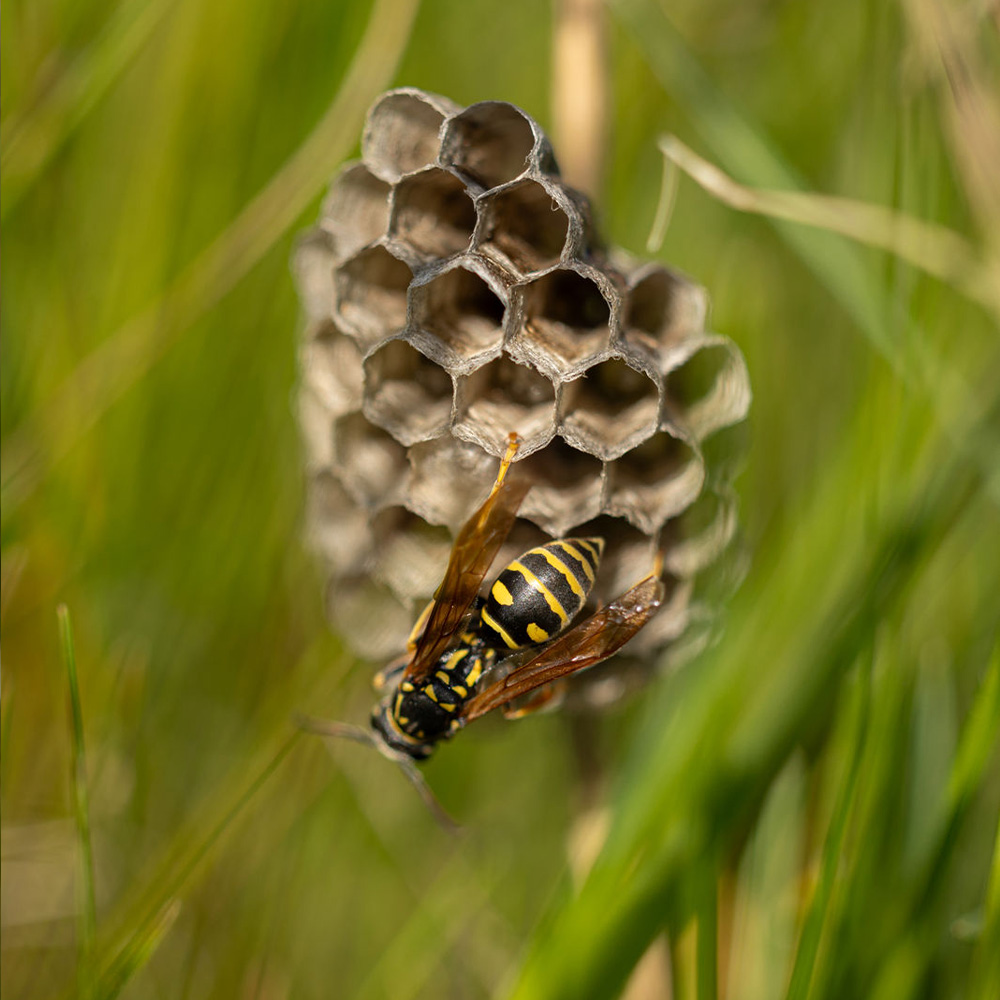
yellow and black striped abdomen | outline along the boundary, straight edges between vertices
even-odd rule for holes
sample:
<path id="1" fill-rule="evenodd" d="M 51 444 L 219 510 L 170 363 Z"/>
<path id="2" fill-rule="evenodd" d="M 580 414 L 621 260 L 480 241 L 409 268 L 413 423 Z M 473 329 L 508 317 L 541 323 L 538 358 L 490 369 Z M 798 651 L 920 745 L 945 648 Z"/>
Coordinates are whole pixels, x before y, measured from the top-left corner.
<path id="1" fill-rule="evenodd" d="M 499 649 L 517 649 L 545 642 L 564 630 L 583 607 L 594 582 L 604 545 L 603 538 L 591 537 L 559 539 L 529 550 L 505 568 L 492 586 L 481 611 L 480 634 L 487 644 Z"/>

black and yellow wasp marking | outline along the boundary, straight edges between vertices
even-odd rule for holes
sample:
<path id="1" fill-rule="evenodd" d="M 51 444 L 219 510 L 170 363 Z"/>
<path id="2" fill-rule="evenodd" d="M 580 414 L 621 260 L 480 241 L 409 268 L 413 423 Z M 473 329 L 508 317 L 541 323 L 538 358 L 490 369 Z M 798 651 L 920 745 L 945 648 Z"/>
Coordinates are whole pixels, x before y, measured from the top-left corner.
<path id="1" fill-rule="evenodd" d="M 526 552 L 503 570 L 492 587 L 480 614 L 480 635 L 499 648 L 514 650 L 543 643 L 561 633 L 582 609 L 593 586 L 604 546 L 602 537 L 557 539 Z"/>
<path id="2" fill-rule="evenodd" d="M 498 655 L 475 632 L 467 631 L 461 635 L 459 645 L 442 655 L 434 671 L 422 680 L 415 681 L 402 677 L 402 666 L 392 674 L 382 673 L 376 683 L 381 687 L 394 686 L 388 696 L 372 710 L 372 727 L 389 747 L 417 759 L 423 759 L 430 755 L 435 742 L 450 735 L 459 728 L 458 714 L 471 695 L 479 681 L 495 664 Z"/>
<path id="3" fill-rule="evenodd" d="M 444 577 L 431 604 L 414 627 L 405 654 L 378 675 L 375 687 L 384 694 L 371 713 L 372 735 L 348 724 L 302 719 L 303 726 L 317 733 L 368 742 L 398 762 L 433 806 L 415 771 L 413 762 L 428 758 L 437 744 L 481 716 L 500 707 L 510 714 L 513 702 L 535 691 L 531 705 L 521 705 L 514 714 L 524 714 L 545 701 L 555 681 L 611 657 L 651 619 L 662 603 L 664 591 L 659 566 L 630 589 L 574 626 L 594 585 L 604 549 L 604 540 L 598 537 L 561 538 L 529 550 L 504 568 L 482 598 L 479 588 L 510 531 L 531 483 L 508 474 L 520 441 L 513 433 L 490 495 L 458 532 Z"/>

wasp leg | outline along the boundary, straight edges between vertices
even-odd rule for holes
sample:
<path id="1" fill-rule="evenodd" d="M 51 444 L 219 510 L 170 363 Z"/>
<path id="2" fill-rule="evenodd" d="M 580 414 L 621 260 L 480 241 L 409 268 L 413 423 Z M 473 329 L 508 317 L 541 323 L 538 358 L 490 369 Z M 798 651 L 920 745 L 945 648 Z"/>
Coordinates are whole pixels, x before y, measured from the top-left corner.
<path id="1" fill-rule="evenodd" d="M 421 613 L 413 627 L 406 643 L 407 654 L 410 658 L 414 654 L 419 640 L 422 635 L 435 604 L 433 598 L 426 606 Z"/>
<path id="2" fill-rule="evenodd" d="M 410 653 L 404 653 L 391 662 L 374 676 L 372 680 L 373 690 L 378 694 L 383 694 L 397 683 L 410 660 Z"/>
<path id="3" fill-rule="evenodd" d="M 503 707 L 502 711 L 505 718 L 509 720 L 513 720 L 525 717 L 546 708 L 556 708 L 564 697 L 566 689 L 565 682 L 556 681 L 540 688 L 515 706 L 509 704 Z"/>

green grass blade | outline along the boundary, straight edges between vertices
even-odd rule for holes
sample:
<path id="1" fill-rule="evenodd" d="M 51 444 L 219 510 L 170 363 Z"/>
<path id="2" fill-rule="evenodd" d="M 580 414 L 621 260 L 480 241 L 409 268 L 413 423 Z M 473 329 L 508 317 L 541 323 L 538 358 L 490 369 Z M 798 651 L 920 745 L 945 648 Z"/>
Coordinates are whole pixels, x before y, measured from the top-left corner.
<path id="1" fill-rule="evenodd" d="M 697 923 L 696 964 L 697 986 L 697 1000 L 715 1000 L 718 996 L 718 967 L 719 963 L 718 944 L 718 870 L 715 864 L 706 863 L 695 877 L 696 891 L 695 915 Z"/>
<path id="2" fill-rule="evenodd" d="M 94 994 L 94 961 L 96 930 L 96 901 L 93 857 L 89 815 L 89 800 L 82 710 L 79 692 L 76 660 L 71 621 L 68 609 L 65 605 L 59 605 L 57 613 L 62 653 L 68 681 L 69 704 L 72 735 L 72 788 L 75 820 L 79 842 L 78 895 L 79 920 L 78 963 L 77 971 L 79 995 L 86 1000 Z"/>
<path id="3" fill-rule="evenodd" d="M 111 949 L 112 954 L 101 963 L 98 990 L 101 997 L 116 995 L 130 978 L 145 964 L 173 920 L 174 906 L 199 868 L 256 794 L 281 765 L 302 734 L 297 731 L 286 739 L 234 800 L 226 806 L 217 820 L 195 844 L 157 879 L 151 900 L 144 907 L 145 912 L 136 919 L 126 937 Z"/>
<path id="4" fill-rule="evenodd" d="M 972 985 L 969 996 L 975 1000 L 986 1000 L 1000 995 L 1000 818 L 998 823 L 989 881 L 987 889 L 983 920 L 979 943 L 973 960 Z"/>
<path id="5" fill-rule="evenodd" d="M 1000 656 L 994 653 L 964 725 L 952 769 L 947 798 L 948 804 L 944 829 L 920 879 L 915 883 L 908 904 L 913 917 L 905 935 L 883 961 L 874 994 L 878 999 L 918 995 L 920 981 L 942 929 L 941 900 L 947 886 L 947 877 L 955 858 L 960 832 L 982 783 L 986 770 L 1000 743 Z M 985 987 L 994 976 L 987 958 L 982 982 Z M 985 947 L 992 947 L 987 942 L 989 935 L 984 929 L 982 940 Z M 986 992 L 983 996 L 994 996 L 995 992 Z"/>
<path id="6" fill-rule="evenodd" d="M 154 915 L 142 934 L 130 938 L 114 963 L 102 977 L 99 987 L 99 1000 L 114 1000 L 147 963 L 173 925 L 182 907 L 179 899 L 171 899 Z"/>
<path id="7" fill-rule="evenodd" d="M 809 994 L 810 985 L 824 929 L 830 910 L 836 876 L 840 864 L 844 838 L 855 799 L 867 732 L 871 698 L 871 679 L 870 658 L 862 658 L 863 669 L 859 674 L 850 747 L 850 760 L 839 793 L 823 848 L 820 877 L 803 924 L 787 993 L 787 1000 L 804 1000 Z"/>
<path id="8" fill-rule="evenodd" d="M 790 609 L 782 587 L 759 586 L 748 609 L 745 597 L 733 619 L 725 648 L 699 664 L 699 683 L 681 709 L 661 710 L 655 744 L 645 749 L 604 851 L 578 896 L 567 901 L 535 941 L 513 995 L 517 998 L 601 998 L 614 995 L 665 920 L 677 919 L 682 902 L 682 886 L 694 855 L 756 810 L 795 742 L 798 730 L 829 702 L 831 688 L 862 651 L 869 648 L 879 623 L 899 607 L 917 569 L 948 534 L 981 485 L 979 479 L 958 473 L 955 458 L 939 467 L 915 493 L 915 501 L 887 515 L 853 571 L 825 601 L 816 592 L 800 596 L 801 606 Z M 802 514 L 787 550 L 772 553 L 786 574 L 796 575 L 796 539 L 819 538 L 835 530 L 836 518 L 823 505 Z M 792 612 L 805 623 L 805 639 L 772 637 L 767 623 Z M 766 650 L 774 662 L 750 674 L 745 668 L 744 650 Z M 817 544 L 805 558 L 832 565 Z M 814 565 L 806 578 L 819 579 L 824 570 Z"/>

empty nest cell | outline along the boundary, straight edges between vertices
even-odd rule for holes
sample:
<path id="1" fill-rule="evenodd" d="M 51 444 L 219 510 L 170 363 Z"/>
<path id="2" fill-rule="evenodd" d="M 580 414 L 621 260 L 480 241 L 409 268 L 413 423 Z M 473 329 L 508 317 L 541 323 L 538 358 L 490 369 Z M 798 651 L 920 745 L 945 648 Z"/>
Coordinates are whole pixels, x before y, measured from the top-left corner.
<path id="1" fill-rule="evenodd" d="M 437 273 L 413 287 L 413 323 L 434 337 L 458 358 L 468 359 L 499 348 L 503 338 L 503 321 L 505 306 L 498 293 L 484 278 L 463 266 L 459 265 Z"/>
<path id="2" fill-rule="evenodd" d="M 627 335 L 658 349 L 667 351 L 690 335 L 704 329 L 707 312 L 707 299 L 704 289 L 679 275 L 658 265 L 648 265 L 635 273 L 630 280 L 630 289 L 625 324 Z"/>
<path id="3" fill-rule="evenodd" d="M 405 326 L 407 310 L 407 292 L 412 276 L 411 269 L 382 246 L 374 246 L 362 251 L 342 265 L 335 274 L 335 285 L 337 296 L 337 314 L 345 330 L 353 336 L 364 351 Z"/>
<path id="4" fill-rule="evenodd" d="M 499 460 L 479 447 L 447 435 L 413 446 L 409 451 L 411 474 L 406 497 L 406 506 L 432 524 L 448 526 L 454 534 L 490 492 L 499 467 Z"/>
<path id="5" fill-rule="evenodd" d="M 665 550 L 665 564 L 671 572 L 682 578 L 692 578 L 719 557 L 731 542 L 736 530 L 736 499 L 729 489 L 721 494 L 706 488 L 691 507 L 666 526 L 665 535 L 669 540 L 669 545 Z"/>
<path id="6" fill-rule="evenodd" d="M 480 200 L 480 223 L 476 238 L 478 248 L 488 255 L 500 255 L 513 269 L 522 274 L 542 270 L 556 263 L 563 254 L 571 228 L 569 213 L 573 208 L 568 199 L 564 206 L 538 181 L 526 179 L 489 193 Z"/>
<path id="7" fill-rule="evenodd" d="M 516 471 L 527 476 L 532 486 L 521 506 L 521 516 L 531 519 L 555 537 L 565 535 L 572 526 L 597 516 L 601 508 L 604 480 L 604 467 L 602 462 L 557 439 L 516 465 Z"/>
<path id="8" fill-rule="evenodd" d="M 618 458 L 641 441 L 655 433 L 658 424 L 659 404 L 659 389 L 649 376 L 634 369 L 621 359 L 614 359 L 596 364 L 586 372 L 585 376 L 566 385 L 563 401 L 562 436 L 572 444 L 606 460 Z"/>
<path id="9" fill-rule="evenodd" d="M 719 429 L 741 421 L 746 415 L 750 404 L 751 394 L 746 366 L 741 354 L 730 341 L 721 337 L 705 337 L 687 359 L 665 375 L 667 408 L 699 441 Z"/>
<path id="10" fill-rule="evenodd" d="M 392 592 L 390 588 L 365 574 L 331 581 L 326 594 L 326 615 L 350 646 L 361 655 L 383 664 L 401 653 L 413 622 L 414 609 Z"/>
<path id="11" fill-rule="evenodd" d="M 403 492 L 408 468 L 406 450 L 386 431 L 372 424 L 361 414 L 351 414 L 336 421 L 334 425 L 334 466 L 345 489 L 358 504 L 368 510 L 378 509 L 394 502 Z"/>
<path id="12" fill-rule="evenodd" d="M 608 513 L 624 517 L 644 532 L 655 532 L 670 518 L 676 516 L 689 507 L 699 495 L 704 482 L 704 466 L 700 456 L 692 446 L 666 430 L 659 432 L 620 458 L 610 467 L 611 487 L 606 509 Z"/>
<path id="13" fill-rule="evenodd" d="M 405 241 L 422 256 L 428 259 L 447 257 L 468 249 L 476 223 L 476 209 L 464 183 L 455 175 L 444 169 L 433 167 L 407 177 L 398 184 L 394 192 L 391 231 L 393 237 Z"/>
<path id="14" fill-rule="evenodd" d="M 521 110 L 505 102 L 487 101 L 472 105 L 449 120 L 444 130 L 441 145 L 441 159 L 486 189 L 495 187 L 519 177 L 527 168 L 538 143 L 532 122 Z"/>
<path id="15" fill-rule="evenodd" d="M 555 389 L 551 382 L 532 369 L 501 356 L 458 381 L 456 395 L 456 418 L 453 429 L 456 435 L 479 444 L 493 453 L 500 454 L 506 448 L 509 432 L 516 431 L 522 439 L 520 455 L 528 455 L 553 436 L 555 416 Z"/>
<path id="16" fill-rule="evenodd" d="M 363 163 L 355 163 L 345 168 L 334 181 L 323 205 L 320 222 L 321 228 L 333 236 L 340 254 L 343 258 L 385 235 L 388 227 L 390 186 L 370 172 Z"/>
<path id="17" fill-rule="evenodd" d="M 333 279 L 334 268 L 338 261 L 335 241 L 332 235 L 319 229 L 315 229 L 297 243 L 294 254 L 293 268 L 306 317 L 311 327 L 317 328 L 331 318 L 334 304 Z"/>
<path id="18" fill-rule="evenodd" d="M 375 551 L 372 572 L 377 579 L 387 584 L 394 593 L 419 603 L 430 600 L 443 578 L 452 544 L 451 534 L 445 527 L 431 525 L 405 507 L 394 506 L 377 513 L 372 522 L 372 529 L 375 539 Z"/>
<path id="19" fill-rule="evenodd" d="M 312 476 L 308 484 L 306 504 L 307 542 L 338 574 L 360 573 L 365 569 L 373 541 L 366 512 L 357 505 L 331 471 L 325 470 Z"/>
<path id="20" fill-rule="evenodd" d="M 371 107 L 362 139 L 362 152 L 364 160 L 378 176 L 390 182 L 395 182 L 408 173 L 433 164 L 437 161 L 440 131 L 446 115 L 458 108 L 445 98 L 412 89 L 402 89 L 386 93 Z"/>
<path id="21" fill-rule="evenodd" d="M 404 340 L 391 340 L 375 351 L 364 363 L 365 387 L 363 410 L 369 420 L 392 433 L 399 442 L 406 446 L 435 437 L 446 430 L 450 422 L 453 392 L 451 379 L 446 372 Z"/>
<path id="22" fill-rule="evenodd" d="M 509 348 L 512 357 L 520 355 L 547 374 L 564 378 L 585 367 L 590 359 L 606 349 L 610 339 L 611 307 L 595 277 L 561 266 L 523 284 L 516 292 L 521 300 L 519 328 L 513 332 Z"/>
<path id="23" fill-rule="evenodd" d="M 304 385 L 308 387 L 323 404 L 332 418 L 360 408 L 362 400 L 362 375 L 360 354 L 355 344 L 330 324 L 323 333 L 305 344 L 301 350 L 300 363 Z"/>

